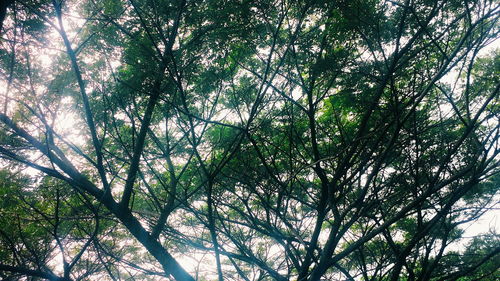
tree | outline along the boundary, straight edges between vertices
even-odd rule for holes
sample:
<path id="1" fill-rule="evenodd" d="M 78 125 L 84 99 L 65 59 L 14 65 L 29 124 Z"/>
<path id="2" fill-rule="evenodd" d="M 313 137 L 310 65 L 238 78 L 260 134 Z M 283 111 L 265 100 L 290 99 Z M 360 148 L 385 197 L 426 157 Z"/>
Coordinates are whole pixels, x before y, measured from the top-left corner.
<path id="1" fill-rule="evenodd" d="M 469 280 L 498 277 L 499 235 L 492 230 L 467 242 L 462 226 L 474 221 L 497 206 L 500 167 L 499 84 L 498 18 L 500 5 L 490 0 L 321 1 L 249 0 L 183 0 L 27 1 L 10 1 L 2 24 L 0 56 L 3 109 L 0 114 L 1 202 L 0 209 L 0 276 L 6 280 L 123 280 Z"/>

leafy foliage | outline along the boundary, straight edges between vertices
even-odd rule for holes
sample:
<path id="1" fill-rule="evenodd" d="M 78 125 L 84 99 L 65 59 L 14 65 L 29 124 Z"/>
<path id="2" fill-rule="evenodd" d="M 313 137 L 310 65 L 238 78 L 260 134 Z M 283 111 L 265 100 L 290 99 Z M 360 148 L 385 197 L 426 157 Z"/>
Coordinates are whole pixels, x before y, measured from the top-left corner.
<path id="1" fill-rule="evenodd" d="M 0 277 L 7 280 L 66 280 L 361 280 L 496 280 L 500 247 L 494 229 L 468 240 L 465 227 L 497 207 L 500 157 L 499 86 L 498 15 L 500 7 L 495 1 L 422 0 L 402 1 L 239 0 L 69 1 L 15 1 L 9 4 L 0 35 L 0 83 L 3 87 L 0 120 L 0 226 Z"/>

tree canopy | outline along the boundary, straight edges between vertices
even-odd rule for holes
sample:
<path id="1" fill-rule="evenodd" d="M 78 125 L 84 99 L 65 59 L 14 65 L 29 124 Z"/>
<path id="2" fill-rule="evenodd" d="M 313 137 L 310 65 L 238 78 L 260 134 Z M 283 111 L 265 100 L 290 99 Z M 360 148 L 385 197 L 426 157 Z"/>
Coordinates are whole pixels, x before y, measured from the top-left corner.
<path id="1" fill-rule="evenodd" d="M 7 280 L 304 280 L 498 280 L 500 263 L 500 237 L 494 228 L 469 238 L 464 227 L 499 208 L 500 164 L 500 50 L 498 46 L 500 3 L 492 0 L 107 0 L 16 0 L 2 2 L 0 17 L 0 278 Z"/>

